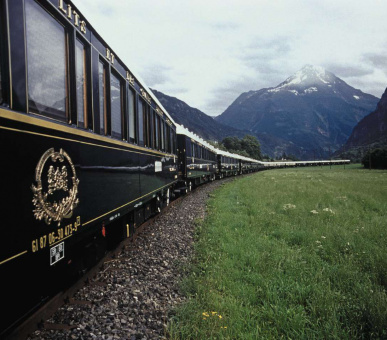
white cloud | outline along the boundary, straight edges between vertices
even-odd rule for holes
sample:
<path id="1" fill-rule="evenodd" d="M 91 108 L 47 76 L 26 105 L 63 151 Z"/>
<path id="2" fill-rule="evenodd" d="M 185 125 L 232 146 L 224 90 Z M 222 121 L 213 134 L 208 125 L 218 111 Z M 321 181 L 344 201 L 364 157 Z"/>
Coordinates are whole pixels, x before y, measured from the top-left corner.
<path id="1" fill-rule="evenodd" d="M 306 64 L 320 65 L 328 68 L 334 64 L 336 71 L 345 70 L 344 74 L 335 73 L 351 85 L 378 96 L 383 93 L 387 84 L 387 72 L 383 63 L 379 61 L 387 41 L 385 18 L 387 2 L 383 0 L 368 2 L 361 0 L 295 0 L 291 1 L 279 0 L 194 0 L 181 1 L 175 0 L 146 0 L 142 1 L 126 0 L 73 0 L 83 14 L 126 64 L 144 78 L 148 84 L 165 93 L 179 98 L 209 114 L 216 115 L 222 113 L 241 92 L 275 86 Z M 357 71 L 353 75 L 347 71 L 352 69 Z"/>

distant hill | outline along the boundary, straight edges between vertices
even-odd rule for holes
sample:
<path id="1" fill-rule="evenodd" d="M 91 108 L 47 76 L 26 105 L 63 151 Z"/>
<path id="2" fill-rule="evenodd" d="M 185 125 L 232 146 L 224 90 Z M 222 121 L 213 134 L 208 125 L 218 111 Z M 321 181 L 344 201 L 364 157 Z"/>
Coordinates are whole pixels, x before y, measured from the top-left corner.
<path id="1" fill-rule="evenodd" d="M 347 140 L 351 133 L 353 128 L 361 119 L 374 110 L 379 99 L 350 86 L 332 73 L 320 67 L 308 65 L 277 86 L 241 94 L 220 116 L 216 117 L 216 121 L 235 128 L 247 130 L 258 137 L 261 142 L 263 149 L 269 149 L 271 155 L 293 154 L 302 159 L 324 158 L 329 156 L 329 152 L 339 149 Z"/>
<path id="2" fill-rule="evenodd" d="M 208 140 L 219 141 L 228 136 L 233 136 L 242 137 L 249 132 L 247 131 L 242 131 L 215 121 L 212 117 L 195 108 L 190 107 L 188 104 L 174 97 L 169 96 L 152 88 L 152 91 L 174 120 L 179 124 L 184 126 L 204 139 Z"/>
<path id="3" fill-rule="evenodd" d="M 365 117 L 355 126 L 348 140 L 343 147 L 338 150 L 336 154 L 348 158 L 358 161 L 367 150 L 382 147 L 387 147 L 387 88 L 377 106 L 376 110 Z"/>

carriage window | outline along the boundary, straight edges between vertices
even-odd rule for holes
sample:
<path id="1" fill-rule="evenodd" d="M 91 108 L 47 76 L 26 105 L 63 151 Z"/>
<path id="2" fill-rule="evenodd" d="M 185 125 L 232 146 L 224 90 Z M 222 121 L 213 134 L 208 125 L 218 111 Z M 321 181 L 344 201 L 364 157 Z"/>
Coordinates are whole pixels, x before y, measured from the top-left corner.
<path id="1" fill-rule="evenodd" d="M 168 152 L 169 152 L 170 145 L 169 142 L 169 127 L 166 123 L 165 126 L 165 132 L 164 130 L 165 136 L 165 151 Z"/>
<path id="2" fill-rule="evenodd" d="M 122 88 L 120 80 L 112 73 L 111 76 L 111 132 L 111 136 L 118 139 L 122 139 Z"/>
<path id="3" fill-rule="evenodd" d="M 151 147 L 151 133 L 150 116 L 150 107 L 147 105 L 145 105 L 145 109 L 146 108 L 144 113 L 146 124 L 145 129 L 146 141 L 146 145 L 147 147 Z"/>
<path id="4" fill-rule="evenodd" d="M 169 153 L 171 153 L 171 141 L 170 126 L 168 125 L 166 125 L 166 135 L 168 148 L 167 151 Z"/>
<path id="5" fill-rule="evenodd" d="M 142 113 L 143 119 L 143 134 L 144 144 L 146 147 L 150 147 L 150 130 L 149 111 L 149 106 L 145 103 L 143 103 L 143 109 Z"/>
<path id="6" fill-rule="evenodd" d="M 31 110 L 38 113 L 43 113 L 53 118 L 65 121 L 67 120 L 68 103 L 67 70 L 66 39 L 66 29 L 38 4 L 33 0 L 26 0 L 25 5 L 27 44 L 28 86 L 28 97 Z"/>
<path id="7" fill-rule="evenodd" d="M 174 153 L 174 138 L 173 131 L 171 128 L 170 132 L 171 148 L 171 153 Z"/>
<path id="8" fill-rule="evenodd" d="M 106 126 L 107 106 L 106 93 L 106 67 L 100 60 L 99 62 L 99 116 L 100 130 L 100 134 L 105 135 L 106 135 L 107 131 Z"/>
<path id="9" fill-rule="evenodd" d="M 161 147 L 162 151 L 165 151 L 165 147 L 164 132 L 164 123 L 162 119 L 160 119 L 160 130 L 161 134 L 160 132 L 161 140 Z"/>
<path id="10" fill-rule="evenodd" d="M 160 149 L 159 136 L 160 125 L 159 121 L 159 117 L 156 113 L 155 116 L 155 147 L 158 151 Z"/>
<path id="11" fill-rule="evenodd" d="M 139 98 L 138 105 L 138 109 L 139 127 L 139 144 L 142 145 L 144 144 L 144 134 L 143 128 L 144 124 L 143 109 L 144 104 L 142 100 L 140 99 Z"/>
<path id="12" fill-rule="evenodd" d="M 3 94 L 2 77 L 2 73 L 3 61 L 2 56 L 3 46 L 3 42 L 4 41 L 0 40 L 0 104 L 2 104 L 4 99 Z M 3 37 L 2 32 L 2 26 L 0 23 L 0 39 L 4 38 Z M 2 19 L 1 3 L 0 6 L 0 19 Z"/>
<path id="13" fill-rule="evenodd" d="M 133 91 L 129 87 L 128 94 L 128 113 L 129 117 L 128 121 L 129 127 L 129 141 L 131 142 L 135 142 L 136 135 L 135 132 L 136 121 L 135 110 L 135 95 Z"/>
<path id="14" fill-rule="evenodd" d="M 2 80 L 2 55 L 1 57 L 2 48 L 0 48 L 0 104 L 4 103 L 3 102 L 3 97 Z M 0 33 L 0 38 L 1 36 L 1 31 Z"/>
<path id="15" fill-rule="evenodd" d="M 155 111 L 151 110 L 152 130 L 152 148 L 157 149 L 156 143 L 157 145 L 156 128 L 156 117 L 155 119 L 156 114 Z"/>
<path id="16" fill-rule="evenodd" d="M 76 87 L 77 107 L 78 127 L 87 127 L 87 108 L 86 85 L 86 53 L 85 46 L 78 40 L 76 40 Z"/>

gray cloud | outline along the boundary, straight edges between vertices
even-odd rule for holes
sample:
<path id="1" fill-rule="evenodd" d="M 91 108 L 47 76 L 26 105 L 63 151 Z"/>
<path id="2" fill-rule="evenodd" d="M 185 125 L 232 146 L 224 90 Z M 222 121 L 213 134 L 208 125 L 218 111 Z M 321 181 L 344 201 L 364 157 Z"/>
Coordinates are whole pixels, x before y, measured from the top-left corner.
<path id="1" fill-rule="evenodd" d="M 211 97 L 212 99 L 208 101 L 206 106 L 204 110 L 205 113 L 211 115 L 217 115 L 223 113 L 242 93 L 247 92 L 251 90 L 258 90 L 262 88 L 256 78 L 251 77 L 249 78 L 242 78 L 237 81 L 229 83 L 219 88 L 217 88 L 211 91 Z"/>
<path id="2" fill-rule="evenodd" d="M 332 63 L 333 64 L 329 64 L 325 65 L 325 68 L 329 71 L 333 73 L 340 78 L 344 77 L 349 78 L 361 77 L 364 76 L 369 75 L 373 73 L 373 69 L 365 66 L 336 64 Z"/>
<path id="3" fill-rule="evenodd" d="M 170 73 L 172 70 L 172 68 L 161 64 L 154 64 L 147 67 L 148 68 L 142 70 L 141 75 L 145 82 L 149 87 L 155 87 L 160 86 L 170 81 L 171 79 Z"/>
<path id="4" fill-rule="evenodd" d="M 276 37 L 275 39 L 267 40 L 256 38 L 252 40 L 242 52 L 240 59 L 246 66 L 258 73 L 267 76 L 273 76 L 277 79 L 279 74 L 283 74 L 274 63 L 278 60 L 285 58 L 292 50 L 292 39 L 285 37 Z"/>
<path id="5" fill-rule="evenodd" d="M 250 43 L 246 47 L 247 51 L 248 50 L 254 51 L 255 53 L 260 52 L 266 54 L 266 53 L 277 54 L 281 54 L 281 55 L 289 53 L 293 49 L 291 47 L 293 39 L 289 37 L 284 36 L 280 36 L 269 40 L 263 39 L 260 37 L 256 37 L 250 41 Z"/>
<path id="6" fill-rule="evenodd" d="M 378 53 L 368 53 L 363 55 L 363 59 L 365 62 L 370 64 L 374 66 L 375 67 L 383 69 L 386 73 L 387 71 L 387 56 L 386 58 L 387 52 L 383 52 L 385 53 L 376 54 Z"/>

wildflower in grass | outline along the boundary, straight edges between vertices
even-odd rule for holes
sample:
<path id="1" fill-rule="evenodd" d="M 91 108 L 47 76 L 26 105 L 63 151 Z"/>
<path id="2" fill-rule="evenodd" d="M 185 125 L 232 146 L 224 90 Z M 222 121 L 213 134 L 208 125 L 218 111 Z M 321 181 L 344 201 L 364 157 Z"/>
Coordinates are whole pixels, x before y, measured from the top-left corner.
<path id="1" fill-rule="evenodd" d="M 326 239 L 326 237 L 325 236 L 321 236 L 322 239 Z"/>
<path id="2" fill-rule="evenodd" d="M 220 319 L 224 318 L 221 316 L 223 315 L 218 314 L 216 311 L 213 311 L 209 312 L 204 312 L 202 313 L 203 319 L 204 320 L 205 320 L 210 317 L 213 316 L 215 317 L 216 316 Z"/>
<path id="3" fill-rule="evenodd" d="M 314 210 L 310 211 L 312 214 L 318 214 L 318 211 Z"/>
<path id="4" fill-rule="evenodd" d="M 324 208 L 323 210 L 324 212 L 328 212 L 332 214 L 336 214 L 335 213 L 332 209 L 328 208 Z"/>
<path id="5" fill-rule="evenodd" d="M 285 204 L 283 207 L 284 210 L 295 209 L 296 207 L 297 206 L 292 204 L 288 203 L 290 204 Z"/>

